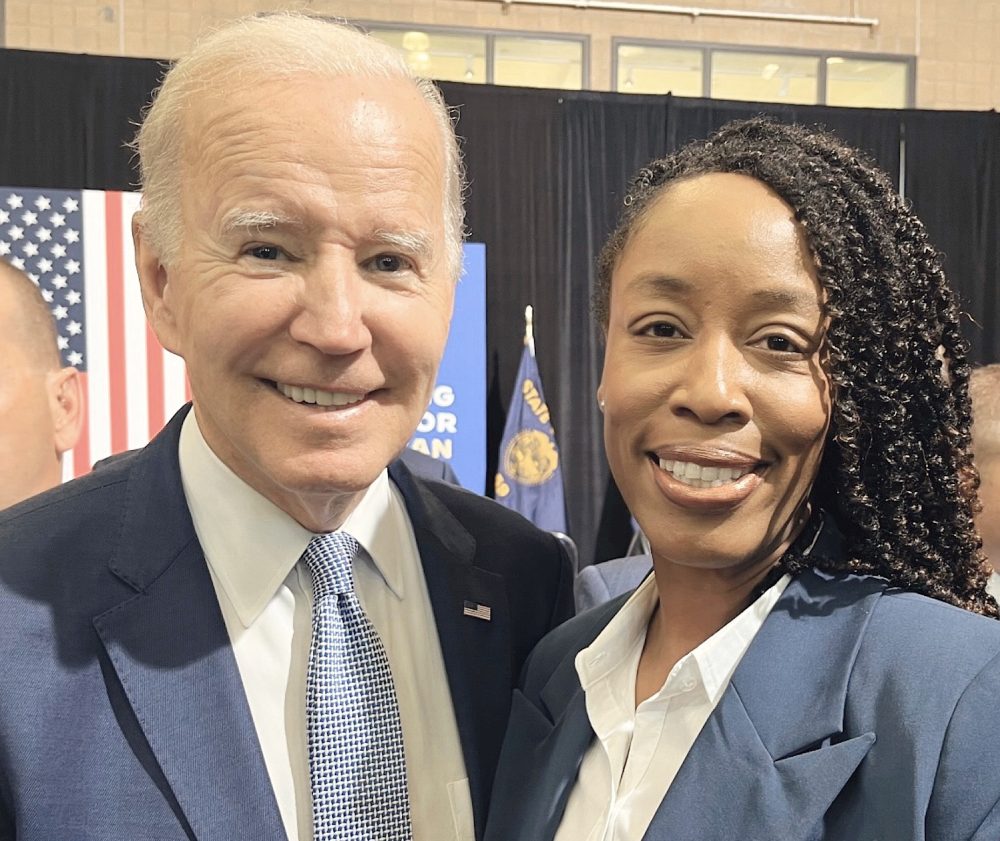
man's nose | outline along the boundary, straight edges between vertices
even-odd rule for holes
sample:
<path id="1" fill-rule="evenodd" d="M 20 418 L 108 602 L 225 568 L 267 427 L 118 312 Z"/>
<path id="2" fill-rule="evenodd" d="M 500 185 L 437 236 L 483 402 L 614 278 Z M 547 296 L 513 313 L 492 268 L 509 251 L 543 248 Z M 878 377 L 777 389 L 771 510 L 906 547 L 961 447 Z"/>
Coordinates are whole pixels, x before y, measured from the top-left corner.
<path id="1" fill-rule="evenodd" d="M 754 413 L 748 392 L 749 382 L 753 373 L 744 355 L 728 336 L 720 334 L 697 338 L 680 368 L 676 387 L 672 389 L 669 402 L 674 413 L 690 416 L 705 424 L 715 424 L 728 421 L 741 424 L 748 422 Z"/>
<path id="2" fill-rule="evenodd" d="M 295 340 L 313 346 L 327 355 L 345 355 L 354 353 L 370 346 L 372 337 L 366 320 L 369 314 L 366 307 L 367 289 L 359 268 L 353 260 L 343 255 L 325 259 L 303 275 L 298 295 L 297 313 L 291 324 L 290 333 Z"/>

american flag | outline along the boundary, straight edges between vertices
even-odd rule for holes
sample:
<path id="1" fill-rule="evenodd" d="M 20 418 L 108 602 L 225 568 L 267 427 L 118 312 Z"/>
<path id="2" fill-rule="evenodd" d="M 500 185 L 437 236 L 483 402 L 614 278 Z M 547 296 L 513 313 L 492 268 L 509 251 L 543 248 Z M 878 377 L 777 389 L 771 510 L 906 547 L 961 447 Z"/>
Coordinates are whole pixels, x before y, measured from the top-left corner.
<path id="1" fill-rule="evenodd" d="M 109 455 L 144 445 L 189 397 L 183 361 L 162 349 L 146 322 L 132 253 L 131 218 L 140 203 L 138 193 L 0 187 L 0 258 L 27 272 L 51 307 L 64 365 L 73 365 L 81 372 L 86 400 L 83 431 L 75 449 L 64 458 L 64 479 L 88 473 L 93 463 Z"/>
<path id="2" fill-rule="evenodd" d="M 484 620 L 488 622 L 491 621 L 491 607 L 474 601 L 463 600 L 463 615 Z"/>

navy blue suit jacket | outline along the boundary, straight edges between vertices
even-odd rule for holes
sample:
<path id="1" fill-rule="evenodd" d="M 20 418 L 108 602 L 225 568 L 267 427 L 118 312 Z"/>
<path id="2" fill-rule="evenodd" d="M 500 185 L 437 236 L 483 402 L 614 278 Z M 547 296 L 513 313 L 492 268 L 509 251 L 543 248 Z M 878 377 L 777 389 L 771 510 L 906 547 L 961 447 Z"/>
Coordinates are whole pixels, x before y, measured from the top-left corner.
<path id="1" fill-rule="evenodd" d="M 449 462 L 442 459 L 437 459 L 414 450 L 407 447 L 400 453 L 399 458 L 414 475 L 423 478 L 441 481 L 456 485 L 461 484 L 456 473 Z"/>
<path id="2" fill-rule="evenodd" d="M 575 606 L 578 613 L 605 603 L 618 596 L 635 590 L 652 569 L 652 560 L 649 554 L 641 554 L 622 557 L 593 564 L 586 567 L 576 576 L 574 583 Z"/>
<path id="3" fill-rule="evenodd" d="M 222 615 L 186 505 L 180 479 L 177 447 L 182 411 L 147 448 L 0 514 L 0 839 L 24 841 L 148 841 L 281 839 L 285 836 Z M 491 501 L 441 482 L 423 483 L 397 462 L 389 472 L 403 496 L 416 536 L 440 638 L 469 779 L 478 839 L 482 837 L 488 800 L 514 682 L 529 651 L 542 635 L 572 612 L 570 567 L 556 540 Z M 491 606 L 491 622 L 462 615 L 465 599 Z"/>
<path id="4" fill-rule="evenodd" d="M 664 797 L 644 837 L 645 841 L 986 841 L 1000 840 L 1000 728 L 996 712 L 1000 691 L 1000 623 L 915 595 L 888 588 L 884 580 L 806 571 L 791 582 L 764 623 Z M 584 754 L 594 738 L 574 663 L 576 653 L 591 643 L 626 600 L 627 595 L 576 617 L 546 637 L 533 653 L 514 701 L 491 804 L 487 841 L 552 841 Z"/>

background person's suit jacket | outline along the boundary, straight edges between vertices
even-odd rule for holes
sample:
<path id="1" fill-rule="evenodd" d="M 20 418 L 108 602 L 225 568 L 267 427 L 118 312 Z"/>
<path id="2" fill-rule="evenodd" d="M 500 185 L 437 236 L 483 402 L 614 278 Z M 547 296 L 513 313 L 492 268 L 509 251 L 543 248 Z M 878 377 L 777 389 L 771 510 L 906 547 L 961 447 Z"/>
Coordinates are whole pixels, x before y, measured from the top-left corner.
<path id="1" fill-rule="evenodd" d="M 635 590 L 652 569 L 652 560 L 649 554 L 641 554 L 622 557 L 587 566 L 576 576 L 574 583 L 575 606 L 578 613 L 605 603 L 618 596 Z"/>

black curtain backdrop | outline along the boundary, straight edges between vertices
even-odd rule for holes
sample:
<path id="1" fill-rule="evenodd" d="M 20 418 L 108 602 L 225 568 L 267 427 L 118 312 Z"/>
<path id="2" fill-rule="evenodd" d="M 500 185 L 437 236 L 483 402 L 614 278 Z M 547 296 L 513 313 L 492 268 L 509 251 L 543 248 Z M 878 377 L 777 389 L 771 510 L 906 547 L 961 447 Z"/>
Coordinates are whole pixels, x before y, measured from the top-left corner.
<path id="1" fill-rule="evenodd" d="M 902 189 L 946 258 L 946 267 L 968 316 L 966 330 L 977 362 L 1000 362 L 1000 117 L 995 113 L 899 111 L 757 104 L 683 98 L 537 90 L 442 83 L 446 100 L 457 109 L 469 178 L 468 223 L 471 239 L 487 245 L 488 474 L 491 478 L 522 344 L 524 306 L 534 304 L 538 361 L 562 456 L 570 527 L 584 564 L 622 554 L 630 536 L 628 514 L 606 468 L 595 396 L 602 366 L 602 340 L 590 319 L 589 302 L 596 252 L 612 228 L 627 179 L 644 163 L 737 118 L 767 113 L 780 120 L 823 125 L 871 154 Z M 134 190 L 137 180 L 130 152 L 124 147 L 162 71 L 162 64 L 149 60 L 0 50 L 0 185 Z"/>

